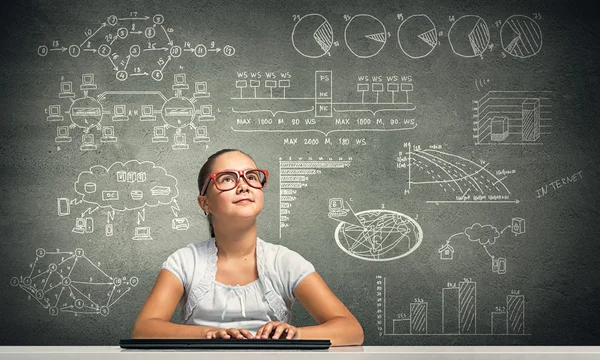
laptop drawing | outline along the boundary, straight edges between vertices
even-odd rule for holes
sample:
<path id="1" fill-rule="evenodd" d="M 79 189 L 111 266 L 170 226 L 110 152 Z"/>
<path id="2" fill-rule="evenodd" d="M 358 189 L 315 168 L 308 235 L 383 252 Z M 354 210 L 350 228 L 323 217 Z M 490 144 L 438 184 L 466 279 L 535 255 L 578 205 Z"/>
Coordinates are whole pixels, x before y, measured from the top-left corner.
<path id="1" fill-rule="evenodd" d="M 195 91 L 193 95 L 194 98 L 205 98 L 210 97 L 210 93 L 207 90 L 207 84 L 206 80 L 201 82 L 196 82 L 195 85 Z"/>
<path id="2" fill-rule="evenodd" d="M 135 234 L 133 238 L 131 239 L 136 240 L 152 240 L 152 239 L 150 235 L 150 227 L 136 227 L 135 230 Z"/>
<path id="3" fill-rule="evenodd" d="M 155 126 L 154 128 L 152 141 L 153 143 L 164 142 L 168 142 L 168 138 L 166 135 L 166 130 L 164 126 Z"/>
<path id="4" fill-rule="evenodd" d="M 110 143 L 115 142 L 118 140 L 117 139 L 114 135 L 114 127 L 112 126 L 106 126 L 102 128 L 102 135 L 101 140 L 100 138 L 101 143 Z"/>
<path id="5" fill-rule="evenodd" d="M 156 117 L 154 114 L 153 109 L 153 105 L 142 105 L 141 108 L 141 112 L 140 121 L 156 121 Z"/>
<path id="6" fill-rule="evenodd" d="M 174 136 L 174 143 L 172 146 L 173 150 L 184 150 L 189 149 L 189 145 L 186 142 L 186 134 L 182 133 L 176 133 Z"/>
<path id="7" fill-rule="evenodd" d="M 195 135 L 193 140 L 195 143 L 204 142 L 209 142 L 210 138 L 207 133 L 207 127 L 205 126 L 195 127 Z"/>
<path id="8" fill-rule="evenodd" d="M 64 142 L 70 142 L 73 140 L 72 139 L 69 135 L 69 127 L 67 126 L 58 126 L 57 129 L 57 135 L 55 138 L 55 142 L 59 143 Z"/>
<path id="9" fill-rule="evenodd" d="M 59 98 L 70 98 L 75 97 L 75 95 L 72 91 L 72 82 L 61 82 L 61 91 L 59 94 Z"/>
<path id="10" fill-rule="evenodd" d="M 216 119 L 213 115 L 212 109 L 212 105 L 201 105 L 200 108 L 200 115 L 198 120 L 201 121 L 213 121 Z"/>
<path id="11" fill-rule="evenodd" d="M 256 349 L 279 350 L 327 350 L 331 345 L 330 340 L 310 339 L 303 340 L 299 339 L 288 340 L 286 339 L 120 339 L 120 347 L 127 349 Z"/>
<path id="12" fill-rule="evenodd" d="M 80 87 L 81 90 L 94 90 L 98 88 L 94 82 L 94 75 L 95 74 L 91 73 L 89 74 L 83 74 L 82 77 L 82 84 Z"/>

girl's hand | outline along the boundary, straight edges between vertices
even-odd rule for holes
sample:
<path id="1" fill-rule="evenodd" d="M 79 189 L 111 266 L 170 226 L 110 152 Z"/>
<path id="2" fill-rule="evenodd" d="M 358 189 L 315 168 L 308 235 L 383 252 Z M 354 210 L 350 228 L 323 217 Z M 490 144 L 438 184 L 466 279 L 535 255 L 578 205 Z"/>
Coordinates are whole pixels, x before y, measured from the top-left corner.
<path id="1" fill-rule="evenodd" d="M 253 339 L 254 337 L 249 330 L 241 328 L 239 329 L 234 328 L 220 329 L 216 328 L 208 331 L 206 335 L 206 339 L 218 339 L 216 338 L 229 339 L 233 338 L 236 339 Z"/>
<path id="2" fill-rule="evenodd" d="M 271 321 L 263 325 L 257 330 L 255 338 L 260 339 L 260 338 L 265 339 L 269 338 L 274 339 L 284 338 L 289 340 L 294 338 L 298 334 L 297 328 L 289 324 L 282 322 L 275 321 Z"/>

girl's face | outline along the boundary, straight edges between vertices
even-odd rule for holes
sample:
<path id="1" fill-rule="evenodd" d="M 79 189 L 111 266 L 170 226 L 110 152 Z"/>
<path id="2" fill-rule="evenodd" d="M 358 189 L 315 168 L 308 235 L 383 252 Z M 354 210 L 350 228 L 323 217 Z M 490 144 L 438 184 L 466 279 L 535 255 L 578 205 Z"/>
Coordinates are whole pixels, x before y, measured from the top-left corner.
<path id="1" fill-rule="evenodd" d="M 225 191 L 221 191 L 216 188 L 212 180 L 208 186 L 205 196 L 199 196 L 198 201 L 203 210 L 207 212 L 212 216 L 213 222 L 235 218 L 251 219 L 256 217 L 262 211 L 264 203 L 263 191 L 249 186 L 244 178 L 240 177 L 238 184 L 231 190 Z M 211 169 L 211 173 L 215 173 L 223 171 L 233 171 L 255 169 L 256 165 L 253 160 L 243 153 L 237 152 L 229 152 L 223 154 L 216 158 Z"/>

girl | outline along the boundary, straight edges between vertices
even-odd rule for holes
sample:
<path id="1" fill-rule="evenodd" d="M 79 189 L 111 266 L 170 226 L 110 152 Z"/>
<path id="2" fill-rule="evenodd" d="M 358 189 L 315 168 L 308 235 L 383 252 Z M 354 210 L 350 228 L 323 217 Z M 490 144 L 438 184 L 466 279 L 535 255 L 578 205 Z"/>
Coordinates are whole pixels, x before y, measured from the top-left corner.
<path id="1" fill-rule="evenodd" d="M 152 290 L 135 321 L 132 338 L 164 338 L 313 339 L 330 339 L 332 346 L 361 345 L 364 338 L 362 327 L 346 307 L 331 291 L 310 262 L 297 253 L 283 246 L 269 243 L 257 237 L 256 220 L 263 208 L 264 201 L 262 188 L 267 184 L 268 171 L 257 168 L 250 156 L 238 150 L 224 149 L 210 156 L 201 169 L 198 179 L 199 190 L 198 203 L 208 217 L 212 238 L 202 243 L 189 245 L 176 251 L 165 261 Z M 291 309 L 296 298 L 319 324 L 314 326 L 298 327 L 291 325 Z M 183 324 L 169 322 L 179 302 L 182 310 Z"/>

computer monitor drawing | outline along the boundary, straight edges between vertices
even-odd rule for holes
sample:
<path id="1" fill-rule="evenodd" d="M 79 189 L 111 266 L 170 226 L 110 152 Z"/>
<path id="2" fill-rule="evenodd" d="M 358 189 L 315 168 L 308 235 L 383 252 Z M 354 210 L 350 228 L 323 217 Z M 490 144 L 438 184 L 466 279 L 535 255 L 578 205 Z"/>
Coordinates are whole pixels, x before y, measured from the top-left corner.
<path id="1" fill-rule="evenodd" d="M 187 149 L 190 147 L 189 146 L 186 142 L 186 134 L 184 133 L 179 132 L 174 135 L 174 143 L 171 147 L 175 150 L 182 150 Z"/>
<path id="2" fill-rule="evenodd" d="M 141 110 L 141 114 L 142 112 L 140 119 L 142 121 L 154 121 L 156 120 L 156 116 L 154 116 L 154 114 L 153 105 L 142 105 Z"/>
<path id="3" fill-rule="evenodd" d="M 128 121 L 130 117 L 126 115 L 126 106 L 124 105 L 115 105 L 114 108 L 114 113 L 112 117 L 113 122 L 114 121 Z"/>
<path id="4" fill-rule="evenodd" d="M 83 74 L 82 77 L 82 84 L 85 85 L 90 85 L 94 84 L 94 74 Z"/>
<path id="5" fill-rule="evenodd" d="M 55 139 L 56 143 L 66 142 L 70 142 L 73 140 L 72 139 L 69 135 L 69 127 L 67 126 L 58 126 L 57 129 L 57 135 Z"/>
<path id="6" fill-rule="evenodd" d="M 94 76 L 93 72 L 88 74 L 83 74 L 82 77 L 82 84 L 80 87 L 81 90 L 92 90 L 97 88 L 97 87 L 94 82 Z"/>
<path id="7" fill-rule="evenodd" d="M 168 142 L 168 138 L 166 136 L 166 130 L 164 126 L 154 126 L 152 142 L 156 143 L 157 142 Z"/>
<path id="8" fill-rule="evenodd" d="M 65 118 L 60 114 L 60 109 L 61 109 L 60 105 L 50 105 L 48 109 L 48 115 L 47 120 L 50 121 L 61 121 Z"/>
<path id="9" fill-rule="evenodd" d="M 94 140 L 94 135 L 90 133 L 86 134 L 82 134 L 82 143 L 80 147 L 81 152 L 82 151 L 90 151 L 95 150 L 97 149 L 97 145 L 95 145 Z"/>
<path id="10" fill-rule="evenodd" d="M 200 113 L 199 120 L 202 121 L 211 121 L 215 120 L 214 116 L 212 114 L 212 105 L 201 105 L 200 108 Z"/>
<path id="11" fill-rule="evenodd" d="M 196 82 L 195 85 L 195 92 L 193 95 L 194 98 L 203 98 L 210 97 L 210 94 L 207 90 L 207 84 L 206 80 L 201 82 Z"/>
<path id="12" fill-rule="evenodd" d="M 67 98 L 74 97 L 75 95 L 72 91 L 72 82 L 61 82 L 61 91 L 59 94 L 59 98 Z"/>
<path id="13" fill-rule="evenodd" d="M 117 139 L 114 135 L 114 127 L 112 126 L 106 126 L 102 128 L 102 133 L 101 142 L 104 143 L 115 142 L 118 140 Z"/>
<path id="14" fill-rule="evenodd" d="M 174 77 L 174 83 L 173 88 L 174 90 L 181 89 L 189 89 L 189 87 L 186 82 L 186 74 L 182 73 L 180 74 L 175 74 Z"/>
<path id="15" fill-rule="evenodd" d="M 208 142 L 211 140 L 210 139 L 207 133 L 207 127 L 205 126 L 200 126 L 195 128 L 195 132 L 194 141 L 195 143 L 202 142 Z"/>
<path id="16" fill-rule="evenodd" d="M 136 227 L 134 233 L 133 241 L 134 240 L 152 240 L 151 236 L 150 235 L 150 227 Z"/>
<path id="17" fill-rule="evenodd" d="M 329 215 L 338 216 L 346 215 L 348 211 L 344 209 L 343 199 L 339 198 L 332 198 L 330 199 L 329 200 Z"/>

